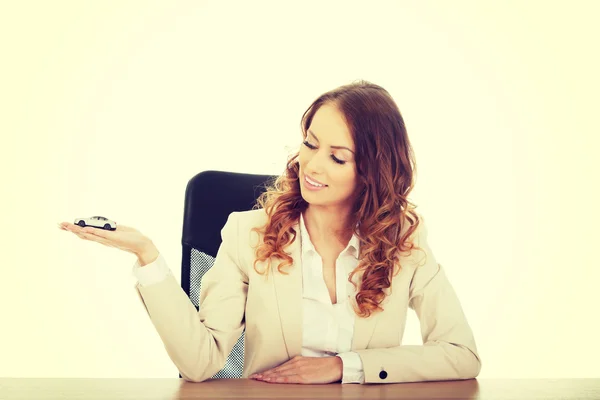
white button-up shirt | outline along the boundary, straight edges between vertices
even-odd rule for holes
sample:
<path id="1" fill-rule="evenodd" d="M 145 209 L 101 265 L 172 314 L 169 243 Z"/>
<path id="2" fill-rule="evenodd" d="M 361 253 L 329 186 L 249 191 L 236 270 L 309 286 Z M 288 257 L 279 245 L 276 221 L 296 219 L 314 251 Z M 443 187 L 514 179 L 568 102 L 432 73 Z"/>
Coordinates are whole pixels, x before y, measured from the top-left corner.
<path id="1" fill-rule="evenodd" d="M 302 213 L 300 219 L 300 238 L 301 242 L 303 291 L 303 319 L 302 356 L 311 357 L 339 356 L 343 363 L 343 372 L 342 383 L 364 383 L 364 375 L 362 362 L 358 353 L 350 351 L 354 328 L 354 311 L 349 300 L 350 296 L 354 296 L 356 292 L 352 283 L 348 282 L 349 273 L 358 265 L 359 241 L 354 234 L 346 247 L 337 258 L 335 268 L 336 304 L 332 304 L 327 287 L 324 280 L 322 258 L 317 252 L 311 240 L 305 225 Z M 141 268 L 137 260 L 133 267 L 133 273 L 141 286 L 146 286 L 162 281 L 170 272 L 166 262 L 160 254 L 155 261 Z"/>
<path id="2" fill-rule="evenodd" d="M 331 299 L 323 275 L 323 263 L 312 242 L 305 225 L 302 213 L 300 219 L 300 231 L 302 262 L 303 290 L 303 338 L 301 356 L 322 357 L 337 355 L 343 360 L 343 374 L 342 383 L 364 383 L 364 377 L 362 363 L 358 354 L 351 351 L 351 346 L 354 328 L 354 315 L 349 298 L 355 294 L 354 286 L 348 280 L 348 276 L 358 264 L 359 244 L 358 238 L 354 235 L 336 260 L 335 269 L 335 280 L 336 304 L 332 304 Z"/>

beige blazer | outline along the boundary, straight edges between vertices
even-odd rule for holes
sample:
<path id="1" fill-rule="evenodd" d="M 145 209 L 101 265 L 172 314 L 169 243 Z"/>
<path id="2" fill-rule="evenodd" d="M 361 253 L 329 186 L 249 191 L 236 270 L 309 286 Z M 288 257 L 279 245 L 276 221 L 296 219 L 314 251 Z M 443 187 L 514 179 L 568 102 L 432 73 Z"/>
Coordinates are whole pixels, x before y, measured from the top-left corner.
<path id="1" fill-rule="evenodd" d="M 210 378 L 224 367 L 228 356 L 245 327 L 245 353 L 243 378 L 281 364 L 302 353 L 302 276 L 299 225 L 297 239 L 286 250 L 295 262 L 284 276 L 272 267 L 267 277 L 257 274 L 252 265 L 255 258 L 254 249 L 260 238 L 251 228 L 265 224 L 267 216 L 263 209 L 231 213 L 221 231 L 222 241 L 213 266 L 202 277 L 198 311 L 173 275 L 158 283 L 144 287 L 136 284 L 138 294 L 170 357 L 186 381 L 200 382 Z M 475 378 L 479 373 L 481 364 L 472 332 L 455 292 L 442 267 L 436 260 L 427 243 L 427 229 L 420 213 L 421 223 L 413 235 L 417 245 L 427 252 L 427 259 L 419 249 L 400 259 L 402 270 L 392 279 L 392 286 L 382 304 L 384 311 L 373 314 L 367 319 L 356 317 L 351 350 L 358 353 L 363 363 L 365 383 L 388 383 Z M 424 345 L 401 345 L 400 338 L 404 330 L 408 308 L 414 309 L 419 319 Z M 260 271 L 266 269 L 266 261 L 256 264 Z M 273 267 L 281 260 L 273 256 Z M 358 282 L 361 274 L 356 274 L 353 281 Z M 356 304 L 352 295 L 349 300 Z"/>

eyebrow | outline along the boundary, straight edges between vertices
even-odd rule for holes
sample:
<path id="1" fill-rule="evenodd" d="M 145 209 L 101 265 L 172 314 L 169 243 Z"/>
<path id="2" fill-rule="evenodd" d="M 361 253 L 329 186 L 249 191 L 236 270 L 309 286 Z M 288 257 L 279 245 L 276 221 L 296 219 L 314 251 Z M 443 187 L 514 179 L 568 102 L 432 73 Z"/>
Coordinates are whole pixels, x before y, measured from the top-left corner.
<path id="1" fill-rule="evenodd" d="M 348 147 L 342 146 L 330 146 L 331 148 L 338 149 L 345 149 L 353 153 L 354 155 L 354 152 L 350 149 Z M 319 140 L 313 132 L 312 132 L 309 128 L 308 133 L 311 134 L 318 142 Z"/>

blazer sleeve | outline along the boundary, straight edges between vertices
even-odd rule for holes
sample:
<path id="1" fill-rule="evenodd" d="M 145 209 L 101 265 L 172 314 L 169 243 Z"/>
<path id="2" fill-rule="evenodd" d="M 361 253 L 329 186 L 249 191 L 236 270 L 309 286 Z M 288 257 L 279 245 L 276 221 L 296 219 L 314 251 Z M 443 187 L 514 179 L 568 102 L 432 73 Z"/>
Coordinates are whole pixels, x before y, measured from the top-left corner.
<path id="1" fill-rule="evenodd" d="M 410 285 L 409 294 L 409 307 L 415 311 L 419 319 L 423 345 L 401 345 L 396 347 L 355 350 L 360 356 L 363 363 L 365 383 L 390 383 L 469 379 L 474 378 L 480 373 L 481 363 L 472 332 L 457 296 L 441 264 L 437 262 L 427 242 L 427 229 L 423 217 L 419 214 L 421 221 L 416 231 L 416 244 L 425 251 L 427 257 L 422 257 L 415 269 Z M 424 254 L 420 250 L 412 249 L 418 254 Z"/>
<path id="2" fill-rule="evenodd" d="M 245 327 L 245 308 L 248 284 L 248 277 L 240 267 L 238 256 L 238 225 L 237 212 L 232 212 L 221 231 L 222 241 L 213 265 L 202 277 L 198 311 L 178 282 L 171 273 L 163 280 L 148 286 L 136 285 L 137 292 L 171 359 L 178 369 L 184 381 L 201 382 L 210 378 L 223 368 L 232 349 Z"/>

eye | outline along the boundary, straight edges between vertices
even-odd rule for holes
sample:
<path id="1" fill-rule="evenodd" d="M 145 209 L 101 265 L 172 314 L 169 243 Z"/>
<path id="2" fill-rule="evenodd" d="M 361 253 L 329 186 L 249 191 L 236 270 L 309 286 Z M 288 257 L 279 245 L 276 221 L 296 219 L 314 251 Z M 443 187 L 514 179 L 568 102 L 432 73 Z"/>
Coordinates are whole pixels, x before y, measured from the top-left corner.
<path id="1" fill-rule="evenodd" d="M 346 161 L 340 160 L 337 158 L 332 154 L 331 157 L 336 163 L 342 165 L 346 163 Z M 307 141 L 304 141 L 303 144 L 312 150 L 316 149 L 316 146 L 314 146 Z"/>
<path id="2" fill-rule="evenodd" d="M 341 165 L 345 164 L 345 161 L 343 161 L 338 159 L 333 155 L 331 155 L 332 159 L 337 163 Z"/>
<path id="3" fill-rule="evenodd" d="M 316 147 L 312 145 L 307 141 L 305 141 L 302 143 L 308 147 L 308 148 L 312 149 L 316 149 Z"/>

